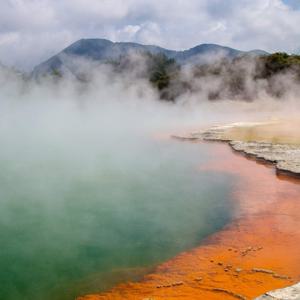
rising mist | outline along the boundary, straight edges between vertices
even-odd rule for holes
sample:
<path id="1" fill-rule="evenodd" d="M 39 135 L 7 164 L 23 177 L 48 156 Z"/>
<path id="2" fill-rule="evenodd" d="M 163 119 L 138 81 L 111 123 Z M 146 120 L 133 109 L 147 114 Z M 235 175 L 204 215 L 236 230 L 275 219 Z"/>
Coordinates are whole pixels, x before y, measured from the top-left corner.
<path id="1" fill-rule="evenodd" d="M 147 73 L 153 67 L 140 56 L 133 56 L 126 64 L 126 68 L 108 64 L 100 65 L 90 61 L 80 60 L 80 78 L 69 72 L 60 76 L 54 74 L 41 78 L 31 78 L 5 68 L 0 72 L 0 136 L 2 143 L 0 152 L 1 202 L 1 260 L 2 270 L 0 274 L 1 286 L 0 297 L 8 300 L 21 299 L 72 299 L 78 294 L 96 292 L 106 289 L 125 278 L 137 278 L 158 263 L 184 250 L 194 246 L 209 234 L 219 229 L 227 223 L 235 212 L 230 203 L 230 189 L 233 179 L 227 175 L 200 171 L 198 166 L 214 159 L 207 145 L 187 144 L 170 139 L 171 134 L 187 132 L 214 124 L 250 120 L 279 118 L 292 111 L 296 113 L 298 106 L 294 91 L 298 88 L 288 74 L 277 79 L 287 88 L 287 92 L 278 98 L 264 92 L 264 83 L 256 83 L 251 71 L 251 61 L 241 67 L 246 70 L 247 90 L 255 98 L 250 101 L 239 101 L 230 97 L 226 90 L 219 101 L 211 101 L 209 93 L 220 88 L 228 76 L 227 72 L 197 78 L 189 67 L 171 71 L 188 83 L 190 88 L 181 90 L 175 101 L 163 101 L 160 91 L 148 78 Z M 175 81 L 168 85 L 169 93 L 177 94 L 181 85 L 176 86 Z"/>

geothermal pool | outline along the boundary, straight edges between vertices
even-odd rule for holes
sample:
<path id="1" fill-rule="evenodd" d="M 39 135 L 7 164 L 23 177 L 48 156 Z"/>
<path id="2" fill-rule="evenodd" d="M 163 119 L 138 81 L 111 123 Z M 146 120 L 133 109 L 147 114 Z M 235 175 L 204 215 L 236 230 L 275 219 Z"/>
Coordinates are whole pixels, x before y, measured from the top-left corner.
<path id="1" fill-rule="evenodd" d="M 12 137 L 6 137 L 0 150 L 0 294 L 0 299 L 11 300 L 71 300 L 79 295 L 98 292 L 109 288 L 118 282 L 137 279 L 159 263 L 181 252 L 197 245 L 208 235 L 220 229 L 231 218 L 230 191 L 233 178 L 220 172 L 208 171 L 201 171 L 199 167 L 213 159 L 210 149 L 210 145 L 187 143 L 174 140 L 159 140 L 148 137 L 136 141 L 125 139 L 111 142 L 108 147 L 106 141 L 93 143 L 94 139 L 73 143 L 72 136 L 63 141 L 58 142 L 54 136 L 51 141 L 32 135 L 22 135 L 24 140 L 18 142 Z"/>

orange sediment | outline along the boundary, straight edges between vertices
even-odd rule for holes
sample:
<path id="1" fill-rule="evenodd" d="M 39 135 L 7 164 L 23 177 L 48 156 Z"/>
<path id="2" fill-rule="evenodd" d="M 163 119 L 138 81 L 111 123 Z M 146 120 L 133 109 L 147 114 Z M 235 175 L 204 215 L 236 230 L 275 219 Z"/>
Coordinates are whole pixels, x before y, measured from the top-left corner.
<path id="1" fill-rule="evenodd" d="M 264 164 L 260 166 L 254 161 L 232 152 L 226 144 L 211 144 L 215 152 L 214 162 L 199 168 L 204 169 L 230 173 L 236 180 L 232 193 L 235 209 L 233 221 L 220 231 L 214 234 L 207 239 L 197 248 L 181 254 L 158 267 L 152 274 L 146 275 L 142 281 L 134 283 L 127 283 L 121 284 L 109 291 L 98 295 L 91 295 L 78 298 L 77 300 L 95 300 L 126 299 L 138 300 L 181 299 L 197 299 L 201 300 L 218 299 L 252 299 L 266 291 L 290 285 L 300 280 L 300 183 L 295 179 L 278 178 L 275 174 L 275 170 L 272 166 Z"/>

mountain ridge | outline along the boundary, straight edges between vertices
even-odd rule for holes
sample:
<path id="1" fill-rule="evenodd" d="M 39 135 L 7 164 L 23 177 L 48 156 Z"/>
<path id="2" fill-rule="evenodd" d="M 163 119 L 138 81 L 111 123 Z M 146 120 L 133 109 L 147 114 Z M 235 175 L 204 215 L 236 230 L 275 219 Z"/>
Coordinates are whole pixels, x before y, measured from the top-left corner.
<path id="1" fill-rule="evenodd" d="M 193 64 L 211 62 L 218 58 L 223 57 L 231 59 L 243 55 L 267 55 L 268 53 L 262 50 L 257 50 L 243 51 L 228 47 L 215 44 L 201 44 L 186 50 L 179 51 L 167 49 L 154 45 L 147 45 L 131 42 L 115 42 L 105 39 L 92 38 L 88 39 L 83 38 L 73 43 L 55 55 L 35 67 L 32 73 L 34 77 L 47 74 L 55 70 L 70 69 L 70 63 L 66 58 L 71 56 L 80 58 L 89 59 L 99 62 L 104 62 L 118 59 L 122 56 L 138 53 L 162 54 L 171 59 L 175 59 L 179 64 L 195 63 Z"/>

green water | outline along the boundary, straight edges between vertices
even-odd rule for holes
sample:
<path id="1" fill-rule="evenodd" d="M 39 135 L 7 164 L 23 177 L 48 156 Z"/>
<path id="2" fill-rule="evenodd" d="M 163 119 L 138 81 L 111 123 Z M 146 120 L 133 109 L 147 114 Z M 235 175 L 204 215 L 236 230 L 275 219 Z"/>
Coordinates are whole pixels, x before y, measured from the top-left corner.
<path id="1" fill-rule="evenodd" d="M 42 140 L 37 148 L 33 143 L 24 143 L 22 147 L 13 147 L 13 140 L 6 140 L 0 151 L 0 299 L 11 300 L 70 300 L 81 294 L 97 292 L 110 287 L 117 282 L 131 278 L 136 279 L 153 266 L 179 253 L 196 245 L 206 236 L 222 227 L 230 219 L 229 193 L 232 179 L 224 174 L 200 171 L 198 167 L 211 159 L 210 146 L 172 141 L 155 141 L 147 137 L 143 142 L 134 143 L 123 149 L 124 140 L 119 143 L 111 143 L 118 148 L 118 152 L 99 144 L 88 147 L 76 143 L 76 149 L 73 144 L 48 143 Z"/>

